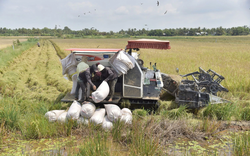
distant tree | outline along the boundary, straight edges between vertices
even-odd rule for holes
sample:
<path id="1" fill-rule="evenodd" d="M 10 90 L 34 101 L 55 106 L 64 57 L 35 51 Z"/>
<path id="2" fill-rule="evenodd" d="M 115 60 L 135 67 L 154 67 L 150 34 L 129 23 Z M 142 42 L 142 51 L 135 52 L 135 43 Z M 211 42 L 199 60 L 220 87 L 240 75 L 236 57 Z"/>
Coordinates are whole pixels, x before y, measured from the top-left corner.
<path id="1" fill-rule="evenodd" d="M 188 35 L 190 36 L 194 36 L 195 34 L 195 29 L 191 28 L 190 29 Z"/>

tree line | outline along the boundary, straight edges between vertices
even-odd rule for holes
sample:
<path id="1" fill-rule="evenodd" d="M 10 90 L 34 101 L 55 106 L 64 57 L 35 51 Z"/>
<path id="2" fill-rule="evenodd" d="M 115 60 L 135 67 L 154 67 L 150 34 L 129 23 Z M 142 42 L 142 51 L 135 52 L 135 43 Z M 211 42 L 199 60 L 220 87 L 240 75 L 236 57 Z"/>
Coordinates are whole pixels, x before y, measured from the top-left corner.
<path id="1" fill-rule="evenodd" d="M 80 30 L 72 30 L 68 27 L 66 25 L 63 29 L 57 28 L 57 26 L 56 25 L 54 29 L 52 29 L 45 27 L 43 29 L 35 28 L 30 29 L 24 28 L 12 29 L 4 28 L 0 27 L 0 36 L 54 36 L 68 38 L 74 37 L 95 36 L 110 36 L 114 35 L 127 36 L 185 36 L 206 35 L 215 35 L 219 36 L 224 35 L 233 35 L 231 36 L 240 35 L 248 35 L 250 32 L 250 27 L 244 26 L 235 27 L 229 28 L 223 28 L 221 27 L 208 29 L 204 27 L 205 28 L 185 28 L 159 29 L 146 30 L 145 28 L 142 29 L 130 28 L 127 30 L 123 30 L 123 29 L 118 32 L 108 31 L 110 32 L 102 32 L 92 27 L 91 29 L 87 28 Z"/>

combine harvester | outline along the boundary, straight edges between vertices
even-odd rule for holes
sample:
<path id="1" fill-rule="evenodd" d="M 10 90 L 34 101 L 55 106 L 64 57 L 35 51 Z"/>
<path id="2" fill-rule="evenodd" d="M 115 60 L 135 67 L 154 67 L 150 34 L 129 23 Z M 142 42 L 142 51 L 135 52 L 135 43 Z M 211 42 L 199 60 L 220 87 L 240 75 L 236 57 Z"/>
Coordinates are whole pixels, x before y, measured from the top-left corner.
<path id="1" fill-rule="evenodd" d="M 106 100 L 102 101 L 98 104 L 114 103 L 113 104 L 129 103 L 131 107 L 157 108 L 161 91 L 164 90 L 173 96 L 175 96 L 175 100 L 178 105 L 185 105 L 189 108 L 200 108 L 212 104 L 225 103 L 230 102 L 217 96 L 217 92 L 223 91 L 228 92 L 228 90 L 219 83 L 225 78 L 211 70 L 205 71 L 200 67 L 200 72 L 196 72 L 184 75 L 180 75 L 184 78 L 191 76 L 194 80 L 183 80 L 180 82 L 173 80 L 168 74 L 162 73 L 157 68 L 155 63 L 152 65 L 153 69 L 149 69 L 143 66 L 143 60 L 139 59 L 138 56 L 137 51 L 142 48 L 149 49 L 157 49 L 166 50 L 171 48 L 169 41 L 156 40 L 152 39 L 142 39 L 138 40 L 129 40 L 125 50 L 119 49 L 82 49 L 76 48 L 66 49 L 72 52 L 62 60 L 63 69 L 64 69 L 63 73 L 68 75 L 69 79 L 73 81 L 73 86 L 71 92 L 67 93 L 65 97 L 60 101 L 65 102 L 72 102 L 74 99 L 74 94 L 77 80 L 76 67 L 81 60 L 82 56 L 88 57 L 87 64 L 90 66 L 97 63 L 114 68 L 119 76 L 115 89 L 115 94 L 111 103 Z M 125 73 L 120 71 L 116 63 L 119 52 L 128 57 L 134 64 L 133 68 L 126 71 Z M 102 83 L 97 81 L 93 82 L 97 87 Z M 215 77 L 219 77 L 216 80 Z"/>

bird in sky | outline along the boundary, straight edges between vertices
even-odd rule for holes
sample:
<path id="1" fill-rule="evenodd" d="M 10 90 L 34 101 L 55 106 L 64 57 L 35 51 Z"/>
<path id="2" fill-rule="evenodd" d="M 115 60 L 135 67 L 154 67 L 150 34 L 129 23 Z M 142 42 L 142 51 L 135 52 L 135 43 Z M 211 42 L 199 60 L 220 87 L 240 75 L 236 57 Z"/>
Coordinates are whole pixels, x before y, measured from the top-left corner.
<path id="1" fill-rule="evenodd" d="M 142 2 L 141 5 L 143 4 Z"/>
<path id="2" fill-rule="evenodd" d="M 89 12 L 90 14 L 90 11 Z"/>
<path id="3" fill-rule="evenodd" d="M 86 14 L 85 12 L 84 15 Z"/>
<path id="4" fill-rule="evenodd" d="M 168 12 L 166 11 L 164 14 L 166 14 Z"/>
<path id="5" fill-rule="evenodd" d="M 80 15 L 77 16 L 80 17 Z"/>
<path id="6" fill-rule="evenodd" d="M 157 6 L 159 6 L 159 1 L 157 1 Z"/>
<path id="7" fill-rule="evenodd" d="M 144 25 L 147 26 L 147 24 Z"/>

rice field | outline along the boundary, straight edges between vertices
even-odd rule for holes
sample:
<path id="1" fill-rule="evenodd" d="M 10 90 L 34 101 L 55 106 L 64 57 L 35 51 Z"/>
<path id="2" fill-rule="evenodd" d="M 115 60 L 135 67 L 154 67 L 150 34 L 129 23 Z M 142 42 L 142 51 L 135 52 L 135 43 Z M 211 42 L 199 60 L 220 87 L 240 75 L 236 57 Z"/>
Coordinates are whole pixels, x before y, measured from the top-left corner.
<path id="1" fill-rule="evenodd" d="M 41 47 L 34 46 L 13 55 L 6 54 L 16 52 L 11 49 L 0 49 L 0 58 L 11 58 L 7 63 L 0 64 L 0 155 L 5 155 L 11 153 L 15 155 L 62 155 L 66 153 L 70 155 L 221 155 L 231 154 L 238 155 L 249 154 L 249 133 L 244 131 L 250 131 L 250 92 L 250 82 L 249 78 L 250 56 L 249 51 L 250 37 L 186 37 L 158 38 L 170 40 L 171 50 L 149 50 L 143 49 L 139 50 L 140 58 L 144 60 L 144 65 L 149 68 L 149 62 L 156 63 L 162 73 L 174 74 L 177 66 L 180 70 L 180 75 L 195 71 L 200 67 L 206 70 L 212 69 L 226 78 L 222 85 L 229 89 L 229 93 L 223 96 L 234 103 L 215 105 L 211 105 L 201 110 L 197 113 L 192 113 L 183 107 L 177 108 L 172 101 L 160 101 L 161 107 L 153 114 L 149 114 L 149 111 L 143 109 L 133 111 L 133 125 L 124 125 L 118 122 L 112 131 L 108 132 L 103 131 L 100 126 L 86 125 L 78 125 L 71 121 L 65 124 L 53 123 L 48 122 L 44 115 L 48 110 L 62 109 L 67 110 L 69 105 L 60 102 L 60 98 L 71 89 L 72 83 L 63 78 L 60 60 L 57 53 L 49 40 L 45 39 L 40 40 Z M 66 56 L 70 52 L 63 50 L 69 48 L 125 48 L 128 39 L 51 39 L 61 50 Z"/>
<path id="2" fill-rule="evenodd" d="M 0 37 L 0 49 L 7 48 L 5 47 L 12 46 L 13 45 L 13 41 L 15 41 L 19 38 L 12 38 L 14 39 L 7 38 L 7 39 Z M 28 39 L 19 39 L 20 42 L 23 42 L 27 40 Z"/>
<path id="3" fill-rule="evenodd" d="M 179 74 L 183 75 L 191 72 L 198 71 L 199 66 L 205 70 L 212 69 L 226 78 L 222 83 L 223 86 L 229 89 L 230 93 L 224 96 L 230 100 L 250 100 L 250 74 L 249 70 L 250 66 L 250 36 L 234 37 L 210 37 L 206 36 L 204 37 L 198 36 L 200 37 L 188 37 L 156 38 L 159 39 L 166 39 L 170 41 L 171 50 L 140 49 L 139 53 L 144 62 L 144 66 L 149 67 L 150 62 L 157 63 L 157 67 L 161 72 L 169 74 L 177 74 L 175 70 L 179 67 Z M 124 49 L 129 39 L 52 39 L 60 48 L 63 51 L 68 55 L 70 51 L 65 51 L 65 49 L 70 48 L 119 48 Z"/>

